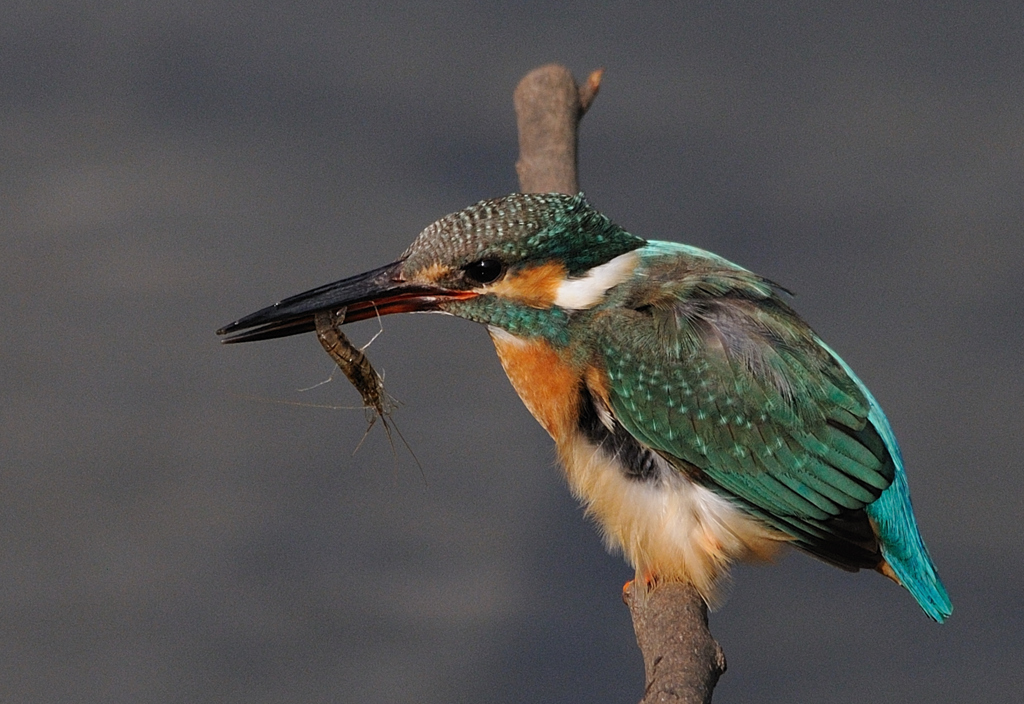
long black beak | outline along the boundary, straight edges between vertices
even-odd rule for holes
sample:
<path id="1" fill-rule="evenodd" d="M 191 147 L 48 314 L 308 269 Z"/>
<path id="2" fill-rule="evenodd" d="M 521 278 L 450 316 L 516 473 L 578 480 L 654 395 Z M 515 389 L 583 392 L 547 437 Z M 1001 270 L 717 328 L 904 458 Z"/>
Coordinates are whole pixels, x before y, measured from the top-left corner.
<path id="1" fill-rule="evenodd" d="M 244 317 L 218 330 L 217 335 L 231 335 L 222 341 L 226 343 L 250 342 L 315 331 L 314 315 L 320 311 L 346 308 L 345 323 L 352 322 L 394 313 L 438 310 L 439 305 L 447 300 L 471 297 L 472 293 L 406 282 L 401 274 L 402 260 L 391 264 L 293 296 Z"/>

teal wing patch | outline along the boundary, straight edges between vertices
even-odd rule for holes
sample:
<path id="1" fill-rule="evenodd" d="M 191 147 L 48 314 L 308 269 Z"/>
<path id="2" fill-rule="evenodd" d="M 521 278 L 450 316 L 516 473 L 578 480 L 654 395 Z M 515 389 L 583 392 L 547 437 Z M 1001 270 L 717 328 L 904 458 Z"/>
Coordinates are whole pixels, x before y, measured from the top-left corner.
<path id="1" fill-rule="evenodd" d="M 670 279 L 671 285 L 652 283 L 666 278 L 653 277 L 595 316 L 599 361 L 609 373 L 611 411 L 631 434 L 685 471 L 700 472 L 694 479 L 731 498 L 751 513 L 794 538 L 797 545 L 823 559 L 846 569 L 876 566 L 880 560 L 879 544 L 864 508 L 876 500 L 893 481 L 896 467 L 884 442 L 869 420 L 870 402 L 861 389 L 811 331 L 771 290 L 770 284 L 739 268 L 720 275 Z"/>

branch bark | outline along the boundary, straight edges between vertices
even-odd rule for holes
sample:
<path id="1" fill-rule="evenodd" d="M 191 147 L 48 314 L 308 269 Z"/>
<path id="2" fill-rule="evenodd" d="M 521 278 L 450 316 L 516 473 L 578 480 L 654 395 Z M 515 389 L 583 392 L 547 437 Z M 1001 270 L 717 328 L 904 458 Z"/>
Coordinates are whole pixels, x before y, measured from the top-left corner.
<path id="1" fill-rule="evenodd" d="M 630 610 L 638 644 L 644 656 L 646 681 L 642 704 L 667 703 L 703 704 L 711 702 L 714 687 L 726 668 L 725 654 L 708 629 L 707 606 L 702 598 L 692 586 L 678 583 L 659 584 L 647 595 L 637 595 L 635 582 L 629 584 L 623 593 L 623 598 Z"/>
<path id="2" fill-rule="evenodd" d="M 533 70 L 522 79 L 516 89 L 513 98 L 518 124 L 520 155 L 516 165 L 521 191 L 525 193 L 560 193 L 574 195 L 578 192 L 577 167 L 577 130 L 579 122 L 598 92 L 603 69 L 594 71 L 582 88 L 578 87 L 571 73 L 563 66 L 552 64 Z"/>
<path id="3" fill-rule="evenodd" d="M 677 702 L 688 704 L 710 703 L 714 687 L 726 667 L 724 653 L 708 629 L 706 604 L 692 586 L 680 584 L 661 584 L 645 595 L 638 594 L 633 583 L 623 591 L 623 599 L 629 607 L 638 643 L 645 661 L 646 683 L 642 704 Z M 578 87 L 570 71 L 563 66 L 552 64 L 533 70 L 524 77 L 515 90 L 514 99 L 519 135 L 520 154 L 516 167 L 522 192 L 542 193 L 557 192 L 572 195 L 578 192 L 577 165 L 577 138 L 579 121 L 590 106 L 600 87 L 602 70 L 594 71 L 582 87 Z"/>

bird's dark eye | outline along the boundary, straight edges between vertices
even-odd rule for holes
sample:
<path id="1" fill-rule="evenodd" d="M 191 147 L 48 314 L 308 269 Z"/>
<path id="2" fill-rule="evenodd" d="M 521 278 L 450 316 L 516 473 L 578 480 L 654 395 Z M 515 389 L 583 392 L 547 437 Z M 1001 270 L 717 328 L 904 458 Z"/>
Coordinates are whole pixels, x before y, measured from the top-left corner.
<path id="1" fill-rule="evenodd" d="M 502 276 L 505 268 L 502 262 L 492 259 L 483 259 L 471 263 L 463 267 L 466 278 L 475 283 L 484 284 L 488 284 L 494 282 Z"/>

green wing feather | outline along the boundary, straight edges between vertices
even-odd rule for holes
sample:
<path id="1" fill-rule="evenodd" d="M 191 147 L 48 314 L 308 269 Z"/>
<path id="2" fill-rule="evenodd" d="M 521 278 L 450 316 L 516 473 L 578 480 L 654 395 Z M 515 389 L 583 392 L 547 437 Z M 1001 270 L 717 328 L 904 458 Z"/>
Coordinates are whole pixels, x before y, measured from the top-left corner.
<path id="1" fill-rule="evenodd" d="M 881 559 L 878 544 L 864 509 L 894 481 L 894 462 L 868 418 L 872 407 L 858 384 L 764 279 L 699 249 L 653 242 L 642 251 L 648 273 L 623 286 L 593 320 L 601 364 L 607 369 L 611 383 L 610 401 L 614 415 L 630 433 L 684 471 L 699 473 L 695 479 L 727 496 L 774 527 L 792 536 L 800 547 L 847 570 L 876 566 Z"/>

